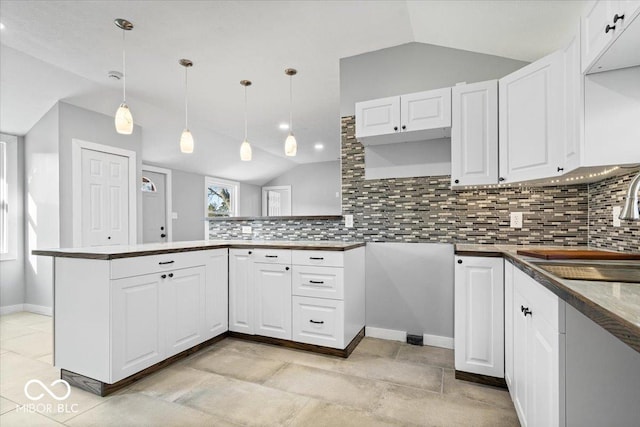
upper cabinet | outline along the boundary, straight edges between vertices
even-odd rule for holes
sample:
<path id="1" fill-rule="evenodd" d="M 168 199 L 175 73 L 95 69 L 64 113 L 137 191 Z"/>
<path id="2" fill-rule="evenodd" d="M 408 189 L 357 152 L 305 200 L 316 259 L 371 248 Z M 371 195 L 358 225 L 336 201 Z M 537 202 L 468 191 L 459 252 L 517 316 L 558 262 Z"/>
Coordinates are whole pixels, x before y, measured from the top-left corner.
<path id="1" fill-rule="evenodd" d="M 356 138 L 366 145 L 376 145 L 450 137 L 451 117 L 451 88 L 445 88 L 355 103 L 356 116 Z"/>
<path id="2" fill-rule="evenodd" d="M 564 138 L 565 124 L 563 102 L 564 60 L 563 51 L 557 51 L 499 80 L 499 136 L 500 140 L 499 155 L 500 181 L 511 182 L 523 181 L 555 176 L 563 173 L 561 162 L 561 149 Z"/>
<path id="3" fill-rule="evenodd" d="M 590 2 L 583 13 L 581 29 L 582 49 L 582 59 L 581 70 L 585 73 L 599 72 L 640 65 L 640 6 L 640 0 L 602 0 Z"/>
<path id="4" fill-rule="evenodd" d="M 498 80 L 492 80 L 484 82 L 458 85 L 452 88 L 451 175 L 452 186 L 496 184 L 498 176 Z"/>

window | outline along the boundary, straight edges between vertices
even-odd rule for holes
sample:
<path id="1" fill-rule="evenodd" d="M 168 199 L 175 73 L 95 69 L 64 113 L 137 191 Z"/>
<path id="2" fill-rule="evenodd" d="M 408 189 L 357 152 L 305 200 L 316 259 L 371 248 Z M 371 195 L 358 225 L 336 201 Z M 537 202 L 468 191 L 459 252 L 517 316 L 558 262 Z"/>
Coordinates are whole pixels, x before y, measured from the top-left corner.
<path id="1" fill-rule="evenodd" d="M 238 210 L 238 204 L 239 182 L 228 181 L 210 177 L 205 177 L 205 214 L 206 218 L 226 217 L 237 216 Z"/>
<path id="2" fill-rule="evenodd" d="M 145 176 L 142 177 L 142 182 L 141 191 L 144 192 L 157 192 L 157 189 L 155 184 L 152 180 Z"/>
<path id="3" fill-rule="evenodd" d="M 17 152 L 17 137 L 9 135 L 0 135 L 0 260 L 9 260 L 16 259 L 17 253 L 18 225 L 18 210 L 17 195 L 18 190 L 17 165 L 18 161 Z"/>

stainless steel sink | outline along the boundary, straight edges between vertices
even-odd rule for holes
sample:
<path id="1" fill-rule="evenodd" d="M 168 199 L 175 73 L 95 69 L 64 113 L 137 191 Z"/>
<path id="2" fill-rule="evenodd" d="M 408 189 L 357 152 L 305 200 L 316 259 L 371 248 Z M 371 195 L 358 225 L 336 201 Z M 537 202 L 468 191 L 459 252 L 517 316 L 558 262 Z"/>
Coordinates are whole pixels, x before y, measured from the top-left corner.
<path id="1" fill-rule="evenodd" d="M 640 262 L 611 263 L 599 262 L 570 262 L 564 261 L 560 262 L 538 261 L 533 261 L 532 263 L 544 270 L 558 277 L 571 280 L 605 281 L 612 282 L 623 282 L 640 283 Z"/>

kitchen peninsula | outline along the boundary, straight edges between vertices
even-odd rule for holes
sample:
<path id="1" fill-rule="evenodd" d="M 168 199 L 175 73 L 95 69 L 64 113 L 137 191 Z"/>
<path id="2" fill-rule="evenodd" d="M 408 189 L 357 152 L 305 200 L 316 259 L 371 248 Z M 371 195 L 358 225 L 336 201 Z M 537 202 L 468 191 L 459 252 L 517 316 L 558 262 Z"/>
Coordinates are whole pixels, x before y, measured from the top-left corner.
<path id="1" fill-rule="evenodd" d="M 364 275 L 364 242 L 257 241 L 201 241 L 65 249 L 37 250 L 33 254 L 54 257 L 54 365 L 61 369 L 61 377 L 76 386 L 104 396 L 125 386 L 144 376 L 219 340 L 228 335 L 340 356 L 347 357 L 364 335 L 365 312 Z"/>

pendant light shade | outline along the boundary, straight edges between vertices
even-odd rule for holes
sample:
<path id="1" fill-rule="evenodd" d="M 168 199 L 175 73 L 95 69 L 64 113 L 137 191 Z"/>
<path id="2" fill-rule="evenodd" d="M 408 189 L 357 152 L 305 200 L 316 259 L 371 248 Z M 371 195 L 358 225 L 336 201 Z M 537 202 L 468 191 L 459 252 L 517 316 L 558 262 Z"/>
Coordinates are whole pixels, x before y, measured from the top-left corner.
<path id="1" fill-rule="evenodd" d="M 125 19 L 119 18 L 114 20 L 115 25 L 122 30 L 123 39 L 122 54 L 122 67 L 123 89 L 123 101 L 117 109 L 114 122 L 117 133 L 127 135 L 133 134 L 133 120 L 131 112 L 126 102 L 126 68 L 125 41 L 125 32 L 133 29 L 133 24 Z"/>
<path id="2" fill-rule="evenodd" d="M 293 133 L 292 114 L 293 105 L 292 84 L 292 77 L 297 74 L 297 70 L 292 68 L 285 69 L 285 74 L 289 76 L 290 80 L 290 114 L 289 129 L 289 133 L 285 141 L 285 156 L 296 156 L 297 152 L 297 142 L 295 138 Z"/>
<path id="3" fill-rule="evenodd" d="M 248 80 L 243 80 L 239 82 L 244 88 L 244 93 L 245 109 L 244 113 L 245 125 L 245 136 L 240 148 L 240 155 L 241 161 L 252 161 L 252 149 L 250 144 L 248 141 L 248 124 L 247 101 L 247 87 L 253 83 Z"/>
<path id="4" fill-rule="evenodd" d="M 189 154 L 193 153 L 194 147 L 194 140 L 192 135 L 188 127 L 188 87 L 187 72 L 188 68 L 193 67 L 193 62 L 187 59 L 182 59 L 178 62 L 185 68 L 185 127 L 181 135 L 180 140 L 180 149 L 182 153 Z"/>
<path id="5" fill-rule="evenodd" d="M 132 134 L 133 130 L 133 120 L 131 112 L 127 104 L 125 103 L 121 103 L 116 113 L 115 118 L 115 125 L 117 133 L 121 134 L 128 135 Z"/>

